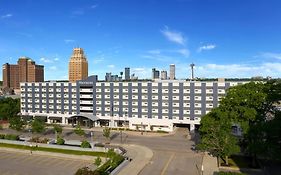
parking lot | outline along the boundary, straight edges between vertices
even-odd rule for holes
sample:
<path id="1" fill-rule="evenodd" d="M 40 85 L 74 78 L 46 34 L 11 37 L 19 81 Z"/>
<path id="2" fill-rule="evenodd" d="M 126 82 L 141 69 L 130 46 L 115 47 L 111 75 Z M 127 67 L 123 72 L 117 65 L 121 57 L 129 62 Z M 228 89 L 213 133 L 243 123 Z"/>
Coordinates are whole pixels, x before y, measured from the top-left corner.
<path id="1" fill-rule="evenodd" d="M 0 150 L 0 174 L 3 175 L 69 175 L 73 174 L 81 167 L 87 166 L 92 163 L 89 161 L 74 159 L 63 158 L 50 156 L 31 154 L 29 152 L 25 153 L 17 152 L 9 152 L 5 150 Z"/>

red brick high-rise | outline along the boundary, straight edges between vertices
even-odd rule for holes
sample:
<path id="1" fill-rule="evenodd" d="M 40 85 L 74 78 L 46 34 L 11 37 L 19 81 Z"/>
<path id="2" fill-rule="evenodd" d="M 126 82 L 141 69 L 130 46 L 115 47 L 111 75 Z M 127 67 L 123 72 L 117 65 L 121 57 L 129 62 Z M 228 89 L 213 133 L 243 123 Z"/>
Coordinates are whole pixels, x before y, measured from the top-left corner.
<path id="1" fill-rule="evenodd" d="M 3 85 L 4 87 L 8 87 L 14 89 L 19 89 L 20 87 L 20 82 L 43 82 L 44 80 L 44 66 L 42 65 L 36 65 L 34 61 L 29 58 L 25 57 L 21 57 L 18 61 L 18 64 L 13 65 L 8 63 L 4 64 L 2 68 L 3 72 Z"/>

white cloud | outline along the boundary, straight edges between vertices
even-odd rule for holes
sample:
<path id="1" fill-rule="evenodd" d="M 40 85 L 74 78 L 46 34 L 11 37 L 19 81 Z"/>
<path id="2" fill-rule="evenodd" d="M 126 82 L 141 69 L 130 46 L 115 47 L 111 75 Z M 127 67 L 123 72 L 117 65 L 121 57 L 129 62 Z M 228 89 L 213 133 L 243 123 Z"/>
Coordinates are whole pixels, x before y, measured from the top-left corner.
<path id="1" fill-rule="evenodd" d="M 191 52 L 187 49 L 181 49 L 176 51 L 186 57 L 189 57 L 190 53 Z"/>
<path id="2" fill-rule="evenodd" d="M 1 18 L 1 19 L 10 18 L 14 15 L 12 14 L 4 14 L 6 15 L 2 15 Z"/>
<path id="3" fill-rule="evenodd" d="M 111 64 L 112 65 L 107 65 L 108 68 L 115 68 L 115 65 Z"/>
<path id="4" fill-rule="evenodd" d="M 57 70 L 57 67 L 56 66 L 52 66 L 48 69 L 53 70 Z"/>
<path id="5" fill-rule="evenodd" d="M 55 60 L 53 61 L 59 61 L 59 58 L 57 57 L 53 59 Z"/>
<path id="6" fill-rule="evenodd" d="M 134 75 L 142 79 L 147 78 L 151 78 L 151 68 L 142 67 L 138 67 L 136 68 L 132 68 L 131 70 L 131 74 L 136 74 Z"/>
<path id="7" fill-rule="evenodd" d="M 276 62 L 268 63 L 263 63 L 258 65 L 238 64 L 213 64 L 195 65 L 195 77 L 215 78 L 219 77 L 232 78 L 247 78 L 255 76 L 261 76 L 265 77 L 268 76 L 277 77 L 281 77 L 281 63 Z M 178 70 L 182 69 L 179 74 L 188 75 L 185 77 L 190 77 L 190 66 L 187 64 L 180 64 L 177 68 Z"/>
<path id="8" fill-rule="evenodd" d="M 206 50 L 211 50 L 216 48 L 216 45 L 214 44 L 206 44 L 208 45 L 204 45 L 198 48 L 198 52 L 200 52 Z"/>
<path id="9" fill-rule="evenodd" d="M 157 49 L 153 50 L 146 51 L 148 52 L 146 53 L 153 54 L 160 54 L 161 52 L 161 50 Z"/>
<path id="10" fill-rule="evenodd" d="M 41 60 L 39 61 L 41 61 L 45 63 L 50 63 L 54 61 L 51 60 L 43 57 L 39 59 Z"/>
<path id="11" fill-rule="evenodd" d="M 104 55 L 100 56 L 96 58 L 94 58 L 93 63 L 96 64 L 97 64 L 104 61 L 104 56 L 102 56 Z"/>
<path id="12" fill-rule="evenodd" d="M 93 6 L 92 4 L 91 9 L 94 9 L 98 7 L 98 5 L 96 4 L 94 5 Z"/>
<path id="13" fill-rule="evenodd" d="M 164 28 L 166 29 L 161 30 L 161 33 L 170 41 L 181 45 L 185 45 L 186 40 L 182 33 L 177 31 L 172 31 L 168 29 L 170 28 L 166 27 Z"/>
<path id="14" fill-rule="evenodd" d="M 65 39 L 64 41 L 66 44 L 73 43 L 76 41 L 72 39 Z"/>
<path id="15" fill-rule="evenodd" d="M 265 58 L 269 58 L 280 59 L 281 61 L 281 53 L 277 53 L 265 52 L 266 53 L 262 53 L 260 56 Z"/>

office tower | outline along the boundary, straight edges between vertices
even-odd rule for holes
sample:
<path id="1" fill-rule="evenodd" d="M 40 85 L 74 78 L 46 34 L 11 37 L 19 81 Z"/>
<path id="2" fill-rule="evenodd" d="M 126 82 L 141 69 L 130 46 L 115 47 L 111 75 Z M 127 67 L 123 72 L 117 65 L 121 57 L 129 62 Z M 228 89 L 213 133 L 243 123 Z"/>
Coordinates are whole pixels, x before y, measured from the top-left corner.
<path id="1" fill-rule="evenodd" d="M 127 67 L 125 69 L 125 80 L 130 80 L 130 69 L 131 68 Z"/>
<path id="2" fill-rule="evenodd" d="M 78 80 L 82 80 L 87 78 L 88 76 L 88 63 L 86 57 L 82 48 L 74 48 L 73 53 L 70 59 L 69 64 L 69 81 L 71 82 L 75 82 Z"/>
<path id="3" fill-rule="evenodd" d="M 163 80 L 167 80 L 167 71 L 163 71 L 165 70 L 161 71 L 161 79 Z"/>
<path id="4" fill-rule="evenodd" d="M 170 67 L 170 80 L 175 80 L 175 64 L 171 64 Z"/>
<path id="5" fill-rule="evenodd" d="M 111 72 L 110 73 L 106 73 L 105 77 L 105 81 L 109 82 L 112 81 L 112 77 Z"/>
<path id="6" fill-rule="evenodd" d="M 3 70 L 3 86 L 6 87 L 14 89 L 19 89 L 20 85 L 20 82 L 43 82 L 44 80 L 44 66 L 40 65 L 36 65 L 34 61 L 27 57 L 20 57 L 18 61 L 18 64 L 13 64 L 13 65 L 8 63 L 4 64 L 2 68 Z"/>
<path id="7" fill-rule="evenodd" d="M 190 63 L 191 71 L 191 80 L 195 79 L 194 78 L 194 68 L 195 64 L 193 62 L 191 65 Z"/>
<path id="8" fill-rule="evenodd" d="M 160 75 L 160 73 L 158 69 L 157 71 L 154 67 L 152 70 L 152 79 L 159 79 Z"/>

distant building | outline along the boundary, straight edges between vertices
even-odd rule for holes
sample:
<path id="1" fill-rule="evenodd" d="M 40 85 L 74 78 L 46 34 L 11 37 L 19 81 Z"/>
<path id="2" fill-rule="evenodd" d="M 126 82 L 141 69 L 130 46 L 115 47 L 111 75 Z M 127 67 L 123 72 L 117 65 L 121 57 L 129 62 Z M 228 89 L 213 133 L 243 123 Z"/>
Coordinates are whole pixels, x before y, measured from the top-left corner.
<path id="1" fill-rule="evenodd" d="M 73 53 L 70 59 L 69 64 L 69 81 L 71 82 L 75 82 L 78 80 L 82 80 L 87 78 L 88 76 L 88 62 L 84 53 L 83 49 L 81 48 L 74 48 Z"/>
<path id="2" fill-rule="evenodd" d="M 121 81 L 122 79 L 120 75 L 120 77 L 117 75 L 112 75 L 111 71 L 110 73 L 106 73 L 105 77 L 105 81 L 108 82 L 117 81 Z"/>
<path id="3" fill-rule="evenodd" d="M 125 80 L 130 80 L 130 69 L 131 68 L 127 67 L 125 69 Z"/>
<path id="4" fill-rule="evenodd" d="M 156 68 L 153 68 L 152 71 L 152 79 L 159 79 L 160 75 L 160 74 L 159 70 L 156 70 Z"/>
<path id="5" fill-rule="evenodd" d="M 131 76 L 131 80 L 138 80 L 138 78 L 139 77 L 135 76 L 135 74 L 132 74 Z"/>
<path id="6" fill-rule="evenodd" d="M 167 71 L 163 71 L 165 70 L 161 71 L 161 80 L 167 80 Z"/>
<path id="7" fill-rule="evenodd" d="M 43 82 L 44 80 L 44 66 L 42 65 L 36 65 L 34 61 L 27 57 L 22 57 L 18 59 L 18 64 L 14 65 L 8 63 L 4 64 L 2 68 L 3 74 L 3 87 L 6 87 L 14 89 L 19 89 L 20 87 L 20 82 Z"/>
<path id="8" fill-rule="evenodd" d="M 112 81 L 111 76 L 111 71 L 110 73 L 106 73 L 105 77 L 105 81 L 109 82 Z"/>
<path id="9" fill-rule="evenodd" d="M 170 67 L 170 80 L 175 80 L 175 64 L 171 64 Z"/>

